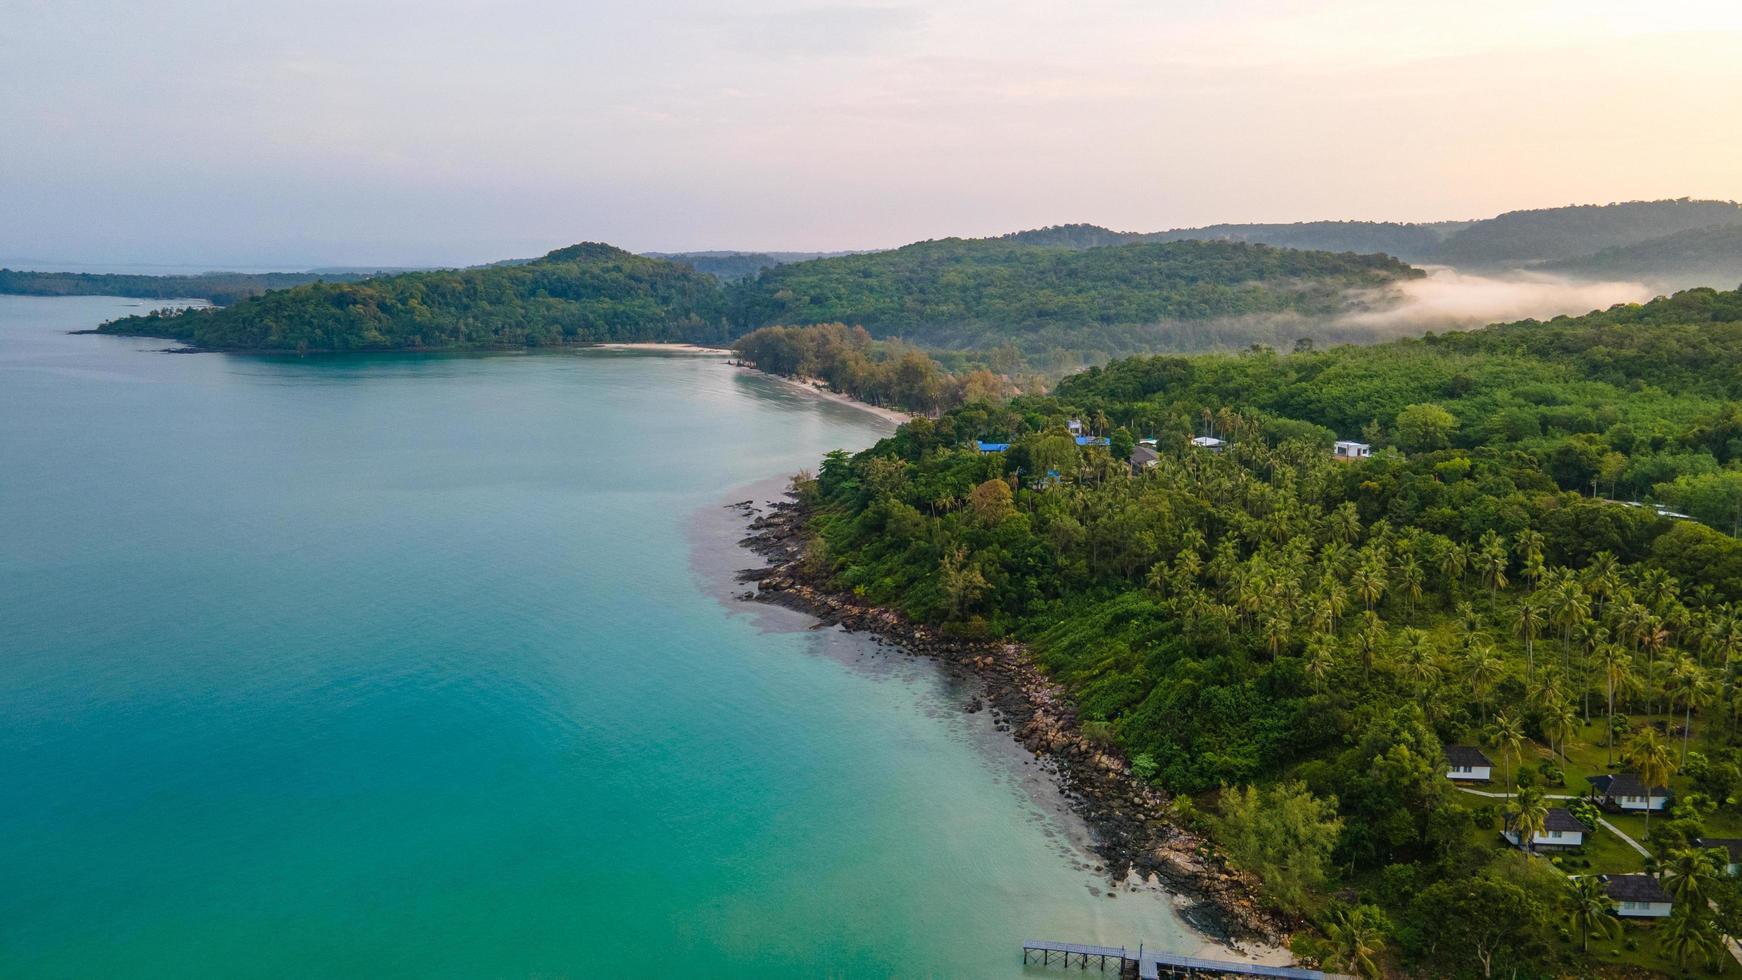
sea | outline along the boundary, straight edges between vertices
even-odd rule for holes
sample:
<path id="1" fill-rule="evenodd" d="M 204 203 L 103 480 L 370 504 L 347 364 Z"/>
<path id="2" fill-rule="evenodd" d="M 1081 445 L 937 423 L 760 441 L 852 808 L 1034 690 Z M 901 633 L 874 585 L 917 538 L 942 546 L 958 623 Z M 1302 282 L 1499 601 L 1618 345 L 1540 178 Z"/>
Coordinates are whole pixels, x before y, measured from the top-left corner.
<path id="1" fill-rule="evenodd" d="M 764 504 L 829 449 L 864 449 L 889 432 L 888 422 L 706 356 L 602 350 L 531 354 L 287 357 L 165 353 L 172 341 L 72 334 L 162 303 L 127 299 L 0 297 L 0 977 L 1011 977 L 1044 973 L 1021 963 L 1024 938 L 1191 950 L 1199 944 L 1159 888 L 1110 885 L 1052 780 L 988 715 L 961 710 L 976 692 L 929 663 L 788 611 L 743 601 L 740 500 Z"/>

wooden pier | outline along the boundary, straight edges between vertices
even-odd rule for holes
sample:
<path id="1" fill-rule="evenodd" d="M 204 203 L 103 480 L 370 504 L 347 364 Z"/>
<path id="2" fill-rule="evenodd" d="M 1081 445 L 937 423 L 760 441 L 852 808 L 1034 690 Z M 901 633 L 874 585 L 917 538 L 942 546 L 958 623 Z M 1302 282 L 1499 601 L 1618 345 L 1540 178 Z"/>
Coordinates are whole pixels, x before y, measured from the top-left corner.
<path id="1" fill-rule="evenodd" d="M 1122 973 L 1132 969 L 1141 980 L 1158 980 L 1162 977 L 1243 976 L 1278 978 L 1285 980 L 1355 980 L 1344 975 L 1299 968 L 1270 966 L 1236 961 L 1224 961 L 1149 951 L 1140 946 L 1135 954 L 1122 947 L 1118 948 L 1079 944 L 1031 940 L 1023 944 L 1023 963 L 1028 966 L 1036 955 L 1040 956 L 1042 965 L 1051 965 L 1051 957 L 1059 955 L 1062 966 L 1070 967 L 1074 958 L 1079 969 L 1086 969 L 1092 959 L 1101 971 L 1111 964 Z"/>

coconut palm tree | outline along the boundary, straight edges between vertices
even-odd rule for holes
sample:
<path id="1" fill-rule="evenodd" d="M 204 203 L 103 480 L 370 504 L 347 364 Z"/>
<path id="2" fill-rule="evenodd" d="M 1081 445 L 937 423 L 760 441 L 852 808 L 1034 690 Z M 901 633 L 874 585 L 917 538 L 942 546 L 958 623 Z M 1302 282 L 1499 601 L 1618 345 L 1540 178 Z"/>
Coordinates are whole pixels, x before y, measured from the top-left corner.
<path id="1" fill-rule="evenodd" d="M 1326 933 L 1331 942 L 1331 953 L 1325 957 L 1323 965 L 1332 970 L 1342 971 L 1365 978 L 1377 978 L 1382 974 L 1375 958 L 1384 948 L 1383 936 L 1369 919 L 1358 910 L 1342 910 L 1333 914 L 1326 926 Z"/>
<path id="2" fill-rule="evenodd" d="M 1710 703 L 1714 692 L 1714 685 L 1708 673 L 1690 658 L 1684 658 L 1673 667 L 1669 683 L 1669 694 L 1672 701 L 1680 701 L 1684 709 L 1684 728 L 1680 762 L 1685 765 L 1691 731 L 1691 712 L 1696 705 L 1703 706 Z"/>
<path id="3" fill-rule="evenodd" d="M 1624 687 L 1631 675 L 1631 659 L 1619 645 L 1606 644 L 1599 650 L 1596 666 L 1605 683 L 1607 714 L 1606 765 L 1613 765 L 1613 754 L 1615 698 L 1617 691 Z"/>
<path id="4" fill-rule="evenodd" d="M 1653 789 L 1658 786 L 1666 785 L 1674 767 L 1669 751 L 1655 729 L 1647 727 L 1641 729 L 1631 737 L 1624 753 L 1624 761 L 1634 769 L 1645 784 L 1646 800 L 1645 821 L 1647 835 L 1649 830 Z"/>
<path id="5" fill-rule="evenodd" d="M 1702 906 L 1678 905 L 1672 915 L 1657 927 L 1660 946 L 1676 960 L 1678 968 L 1685 970 L 1690 956 L 1699 956 L 1707 960 L 1709 964 L 1716 965 L 1724 949 L 1722 940 L 1707 911 Z"/>
<path id="6" fill-rule="evenodd" d="M 1577 712 L 1570 704 L 1563 700 L 1553 702 L 1542 710 L 1542 732 L 1550 741 L 1551 750 L 1557 751 L 1563 760 L 1566 759 L 1566 743 L 1577 722 Z"/>
<path id="7" fill-rule="evenodd" d="M 1517 834 L 1519 846 L 1529 852 L 1534 854 L 1535 838 L 1546 830 L 1548 808 L 1541 793 L 1533 788 L 1527 788 L 1520 792 L 1511 812 L 1513 830 Z"/>
<path id="8" fill-rule="evenodd" d="M 1504 663 L 1494 653 L 1493 648 L 1485 644 L 1476 644 L 1464 661 L 1466 676 L 1475 699 L 1482 708 L 1482 722 L 1486 724 L 1486 712 L 1489 696 L 1504 674 Z"/>
<path id="9" fill-rule="evenodd" d="M 1337 643 L 1334 636 L 1322 633 L 1313 635 L 1307 642 L 1303 669 L 1312 680 L 1315 688 L 1320 694 L 1325 691 L 1327 678 L 1335 664 Z"/>
<path id="10" fill-rule="evenodd" d="M 1536 596 L 1533 594 L 1519 604 L 1515 620 L 1515 631 L 1524 640 L 1527 663 L 1527 679 L 1534 673 L 1534 640 L 1546 624 L 1546 618 Z"/>
<path id="11" fill-rule="evenodd" d="M 1608 895 L 1603 882 L 1595 875 L 1571 878 L 1565 899 L 1569 912 L 1570 925 L 1580 933 L 1582 951 L 1588 951 L 1590 933 L 1595 932 L 1604 937 L 1617 937 L 1620 932 L 1620 923 L 1613 914 L 1615 903 Z"/>
<path id="12" fill-rule="evenodd" d="M 1493 744 L 1506 764 L 1508 796 L 1512 793 L 1513 781 L 1513 770 L 1522 757 L 1525 740 L 1521 727 L 1517 719 L 1508 713 L 1502 712 L 1496 719 L 1492 735 Z"/>
<path id="13" fill-rule="evenodd" d="M 1490 594 L 1490 610 L 1496 606 L 1498 590 L 1506 588 L 1508 583 L 1506 574 L 1510 561 L 1503 539 L 1494 530 L 1488 530 L 1482 537 L 1477 562 L 1483 580 L 1488 586 Z"/>
<path id="14" fill-rule="evenodd" d="M 1672 851 L 1659 868 L 1660 882 L 1675 903 L 1704 906 L 1710 898 L 1714 887 L 1724 869 L 1709 849 L 1686 848 Z"/>

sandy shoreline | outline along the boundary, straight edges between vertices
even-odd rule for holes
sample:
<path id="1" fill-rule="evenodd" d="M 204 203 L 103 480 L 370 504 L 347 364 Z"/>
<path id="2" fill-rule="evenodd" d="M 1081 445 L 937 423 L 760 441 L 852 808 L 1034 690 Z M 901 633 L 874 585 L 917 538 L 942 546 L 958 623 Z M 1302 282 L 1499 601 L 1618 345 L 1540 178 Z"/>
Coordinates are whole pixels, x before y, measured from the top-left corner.
<path id="1" fill-rule="evenodd" d="M 588 349 L 658 351 L 683 354 L 714 356 L 730 356 L 735 352 L 726 348 L 716 348 L 684 343 L 646 342 L 625 342 L 623 343 L 600 343 L 586 345 Z"/>
<path id="2" fill-rule="evenodd" d="M 873 405 L 844 394 L 830 390 L 819 381 L 809 381 L 766 372 L 748 365 L 739 365 L 744 370 L 754 372 L 822 399 L 863 411 L 895 426 L 899 426 L 914 417 L 913 413 Z"/>

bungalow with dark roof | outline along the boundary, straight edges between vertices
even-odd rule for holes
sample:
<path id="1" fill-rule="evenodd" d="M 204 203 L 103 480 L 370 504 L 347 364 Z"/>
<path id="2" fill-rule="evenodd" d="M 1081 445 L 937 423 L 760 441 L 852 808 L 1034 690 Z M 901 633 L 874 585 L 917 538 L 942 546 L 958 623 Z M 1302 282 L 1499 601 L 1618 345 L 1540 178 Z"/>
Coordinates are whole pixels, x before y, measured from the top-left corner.
<path id="1" fill-rule="evenodd" d="M 1653 787 L 1649 792 L 1637 774 L 1629 773 L 1620 773 L 1586 777 L 1591 786 L 1591 795 L 1600 805 L 1612 810 L 1643 812 L 1648 809 L 1656 811 L 1665 809 L 1669 800 L 1670 792 L 1667 787 Z"/>
<path id="2" fill-rule="evenodd" d="M 1598 875 L 1599 880 L 1604 884 L 1605 893 L 1617 903 L 1616 914 L 1620 916 L 1642 918 L 1662 918 L 1671 915 L 1673 901 L 1655 877 L 1642 874 Z"/>
<path id="3" fill-rule="evenodd" d="M 1713 838 L 1701 837 L 1695 839 L 1695 845 L 1703 849 L 1723 849 L 1726 853 L 1726 862 L 1727 872 L 1731 875 L 1742 873 L 1742 838 Z"/>
<path id="4" fill-rule="evenodd" d="M 1134 472 L 1141 472 L 1157 465 L 1159 460 L 1159 454 L 1153 446 L 1139 444 L 1134 447 L 1128 459 L 1129 464 Z"/>
<path id="5" fill-rule="evenodd" d="M 1457 781 L 1487 782 L 1491 780 L 1493 764 L 1479 749 L 1471 746 L 1449 746 L 1444 750 L 1449 764 L 1448 778 Z"/>
<path id="6" fill-rule="evenodd" d="M 1583 846 L 1586 829 L 1566 808 L 1554 807 L 1548 809 L 1543 829 L 1532 835 L 1531 848 L 1568 848 Z M 1508 814 L 1506 818 L 1507 829 L 1502 832 L 1502 836 L 1516 847 L 1520 845 L 1518 832 L 1513 827 L 1517 814 Z"/>

